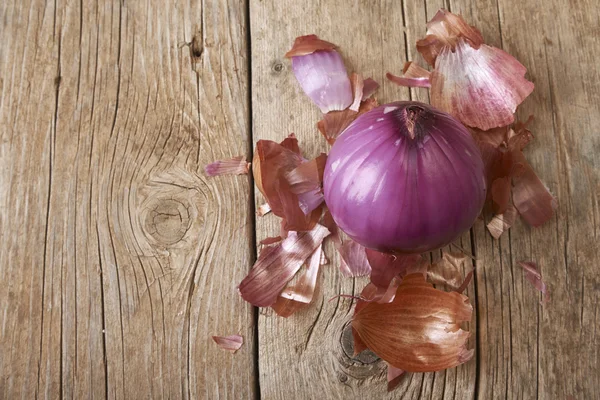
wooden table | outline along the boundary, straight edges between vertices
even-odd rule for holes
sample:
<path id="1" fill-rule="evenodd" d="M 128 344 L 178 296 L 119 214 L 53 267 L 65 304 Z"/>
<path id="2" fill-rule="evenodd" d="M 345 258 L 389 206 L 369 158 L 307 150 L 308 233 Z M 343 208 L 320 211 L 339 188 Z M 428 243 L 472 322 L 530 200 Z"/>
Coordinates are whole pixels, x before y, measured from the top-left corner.
<path id="1" fill-rule="evenodd" d="M 600 388 L 600 277 L 600 68 L 600 15 L 596 1 L 524 0 L 381 1 L 199 0 L 176 2 L 121 0 L 4 0 L 0 6 L 0 398 L 148 398 L 195 399 L 456 398 L 593 399 Z M 344 328 L 352 315 L 352 300 L 332 296 L 359 292 L 366 280 L 341 278 L 331 247 L 332 263 L 323 270 L 315 302 L 308 310 L 284 320 L 269 310 L 255 310 L 240 298 L 235 289 L 255 260 L 257 241 L 278 231 L 276 217 L 254 218 L 255 205 L 262 201 L 249 176 L 206 178 L 201 169 L 210 161 L 250 153 L 257 139 L 280 139 L 295 131 L 308 157 L 328 148 L 314 127 L 320 113 L 300 90 L 283 55 L 297 35 L 315 33 L 339 45 L 350 69 L 381 82 L 377 97 L 381 102 L 404 99 L 428 100 L 427 91 L 402 89 L 384 80 L 385 71 L 399 72 L 405 60 L 417 59 L 414 42 L 425 33 L 425 23 L 442 6 L 460 14 L 481 30 L 488 44 L 504 48 L 523 62 L 536 89 L 518 111 L 521 118 L 534 114 L 534 140 L 525 155 L 559 201 L 556 218 L 536 230 L 520 222 L 498 241 L 492 239 L 481 220 L 458 243 L 476 256 L 477 276 L 467 292 L 475 308 L 471 342 L 477 355 L 465 365 L 439 373 L 409 374 L 397 390 L 386 395 L 384 363 L 368 355 L 352 358 Z M 536 260 L 551 290 L 551 301 L 544 305 L 517 265 L 518 260 Z M 210 336 L 241 333 L 246 343 L 234 356 L 219 349 Z"/>

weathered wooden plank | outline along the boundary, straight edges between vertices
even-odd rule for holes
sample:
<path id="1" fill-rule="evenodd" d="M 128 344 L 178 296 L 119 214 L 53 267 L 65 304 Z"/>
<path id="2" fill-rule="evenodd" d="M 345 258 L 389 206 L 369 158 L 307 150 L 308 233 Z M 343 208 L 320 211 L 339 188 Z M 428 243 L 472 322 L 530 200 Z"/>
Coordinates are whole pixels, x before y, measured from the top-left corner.
<path id="1" fill-rule="evenodd" d="M 290 132 L 295 132 L 308 158 L 328 149 L 315 127 L 321 113 L 300 90 L 291 71 L 289 61 L 282 58 L 297 35 L 314 33 L 339 45 L 349 70 L 374 77 L 382 86 L 376 96 L 381 102 L 409 99 L 409 91 L 385 81 L 386 71 L 399 73 L 409 53 L 409 59 L 415 60 L 414 41 L 425 32 L 426 12 L 418 6 L 389 1 L 373 2 L 270 2 L 250 1 L 252 52 L 253 139 L 281 140 Z M 295 398 L 413 398 L 472 398 L 475 391 L 476 361 L 455 369 L 434 374 L 409 374 L 399 388 L 391 394 L 386 393 L 385 367 L 382 362 L 367 354 L 353 358 L 348 332 L 345 328 L 352 315 L 352 301 L 344 298 L 330 299 L 339 294 L 358 294 L 368 280 L 343 278 L 338 272 L 339 259 L 332 248 L 326 248 L 327 254 L 332 257 L 332 263 L 325 267 L 319 281 L 321 286 L 310 308 L 286 320 L 267 310 L 262 310 L 259 319 L 259 365 L 261 394 L 265 398 L 288 398 L 291 392 Z M 273 235 L 280 229 L 276 218 L 263 217 L 257 220 L 257 239 Z M 419 90 L 412 93 L 414 99 L 427 100 L 427 91 Z M 470 236 L 468 232 L 461 240 L 461 246 L 471 250 Z M 471 346 L 475 347 L 475 327 L 473 322 Z M 403 26 L 406 32 L 410 51 L 406 47 Z M 257 205 L 263 200 L 258 195 Z M 474 298 L 471 287 L 468 294 Z"/>
<path id="2" fill-rule="evenodd" d="M 481 258 L 485 273 L 479 276 L 479 293 L 481 345 L 497 343 L 482 353 L 479 394 L 485 398 L 568 398 L 593 398 L 599 386 L 598 375 L 589 372 L 597 368 L 599 356 L 597 327 L 598 323 L 597 307 L 591 299 L 598 286 L 598 278 L 593 267 L 599 260 L 597 207 L 599 190 L 599 158 L 591 149 L 598 148 L 600 141 L 597 131 L 599 121 L 597 58 L 599 43 L 596 37 L 588 37 L 586 30 L 598 22 L 598 12 L 591 2 L 583 2 L 573 7 L 566 7 L 564 3 L 530 1 L 517 4 L 502 0 L 498 5 L 502 46 L 529 68 L 528 76 L 536 83 L 535 91 L 525 102 L 519 113 L 523 119 L 532 113 L 536 118 L 531 128 L 536 138 L 526 150 L 527 157 L 541 178 L 557 197 L 559 207 L 556 218 L 536 230 L 520 222 L 499 242 L 494 242 L 481 227 L 476 237 L 477 253 Z M 516 262 L 524 259 L 537 261 L 551 291 L 551 302 L 543 306 L 538 304 L 539 294 L 531 288 Z"/>
<path id="3" fill-rule="evenodd" d="M 599 10 L 595 1 L 578 1 L 566 7 L 556 0 L 550 6 L 539 2 L 530 8 L 543 11 L 544 31 L 535 30 L 533 24 L 519 34 L 517 44 L 528 43 L 530 47 L 524 47 L 535 57 L 544 58 L 548 69 L 548 86 L 544 87 L 544 99 L 550 102 L 552 127 L 548 126 L 549 135 L 539 130 L 540 144 L 532 152 L 534 166 L 542 172 L 558 197 L 559 212 L 554 229 L 531 236 L 532 248 L 540 255 L 543 271 L 550 286 L 552 299 L 550 305 L 540 310 L 539 327 L 538 398 L 573 396 L 577 398 L 596 398 L 600 389 L 600 375 L 590 371 L 597 371 L 600 363 L 600 315 L 598 305 L 600 278 L 597 267 L 600 261 L 600 69 L 600 39 L 598 32 Z M 517 30 L 513 14 L 507 14 L 503 21 L 503 29 Z M 540 235 L 556 233 L 556 246 Z M 554 145 L 558 151 L 549 158 L 546 149 Z"/>
<path id="4" fill-rule="evenodd" d="M 478 395 L 484 398 L 565 398 L 569 395 L 589 397 L 598 384 L 597 379 L 585 379 L 585 373 L 597 363 L 598 351 L 594 344 L 598 340 L 593 327 L 598 324 L 595 309 L 590 300 L 584 301 L 584 282 L 591 289 L 597 280 L 587 266 L 591 260 L 597 260 L 597 221 L 587 215 L 596 213 L 598 188 L 597 161 L 589 157 L 582 171 L 572 168 L 573 160 L 579 160 L 581 150 L 592 148 L 598 136 L 594 134 L 593 122 L 585 108 L 564 115 L 563 120 L 577 126 L 578 135 L 571 140 L 587 140 L 583 146 L 556 138 L 561 136 L 556 124 L 558 102 L 570 108 L 571 102 L 593 105 L 593 89 L 582 85 L 573 90 L 570 84 L 580 76 L 570 69 L 573 58 L 582 59 L 582 64 L 590 66 L 579 71 L 583 76 L 594 70 L 589 54 L 593 54 L 598 42 L 593 40 L 584 48 L 576 44 L 586 37 L 576 28 L 586 26 L 577 19 L 595 20 L 585 13 L 576 14 L 577 24 L 572 21 L 571 12 L 564 5 L 533 2 L 518 3 L 506 1 L 497 4 L 452 2 L 453 11 L 461 13 L 481 29 L 487 42 L 511 52 L 529 68 L 528 76 L 536 83 L 536 89 L 521 107 L 519 116 L 524 119 L 532 113 L 537 117 L 532 127 L 536 139 L 525 152 L 540 176 L 558 197 L 560 208 L 556 219 L 537 229 L 533 229 L 520 222 L 497 242 L 492 239 L 482 223 L 475 226 L 475 246 L 479 267 L 477 276 L 479 325 L 479 377 Z M 553 301 L 544 307 L 538 305 L 539 294 L 531 288 L 517 264 L 519 260 L 533 260 L 539 263 L 552 292 Z M 574 255 L 576 249 L 567 250 L 568 228 L 577 217 L 578 243 L 584 242 L 585 255 Z M 557 50 L 553 59 L 548 56 L 549 43 L 562 42 L 565 50 Z M 573 210 L 564 203 L 571 205 L 576 196 L 579 204 L 579 217 L 573 216 Z M 579 182 L 578 193 L 570 191 L 571 179 Z M 590 5 L 582 4 L 578 10 L 592 10 Z M 570 95 L 568 101 L 558 94 L 564 92 Z M 578 171 L 567 177 L 561 171 Z M 578 262 L 578 257 L 589 261 L 584 264 Z M 579 338 L 570 332 L 583 332 Z M 561 365 L 559 374 L 557 364 Z"/>
<path id="5" fill-rule="evenodd" d="M 51 343 L 41 343 L 41 326 L 60 328 L 60 316 L 56 303 L 54 310 L 42 305 L 46 279 L 50 281 L 54 276 L 42 274 L 48 264 L 45 250 L 46 238 L 55 234 L 46 230 L 51 178 L 50 174 L 52 155 L 50 151 L 56 131 L 56 98 L 58 47 L 55 38 L 56 31 L 53 21 L 53 4 L 45 8 L 40 4 L 34 7 L 26 2 L 3 2 L 0 6 L 0 30 L 2 41 L 0 48 L 0 267 L 0 346 L 2 355 L 0 359 L 0 397 L 10 398 L 12 394 L 22 393 L 23 397 L 33 398 L 38 393 L 52 392 L 54 397 L 58 397 L 60 382 L 60 369 L 48 370 L 43 378 L 50 382 L 44 390 L 38 390 L 43 346 L 55 345 L 61 341 L 57 335 Z M 55 352 L 53 360 L 45 360 L 57 365 L 60 359 L 60 352 Z M 26 135 L 28 131 L 36 134 Z"/>
<path id="6" fill-rule="evenodd" d="M 153 398 L 254 398 L 253 309 L 238 298 L 235 288 L 251 264 L 254 252 L 249 177 L 204 178 L 202 168 L 209 161 L 248 153 L 249 132 L 246 30 L 246 7 L 243 2 L 197 1 L 166 6 L 163 2 L 102 1 L 98 3 L 74 1 L 60 2 L 5 2 L 1 5 L 0 102 L 0 198 L 2 237 L 0 244 L 0 278 L 8 284 L 0 285 L 0 398 L 68 397 Z M 247 342 L 235 356 L 221 351 L 209 336 L 241 333 Z"/>

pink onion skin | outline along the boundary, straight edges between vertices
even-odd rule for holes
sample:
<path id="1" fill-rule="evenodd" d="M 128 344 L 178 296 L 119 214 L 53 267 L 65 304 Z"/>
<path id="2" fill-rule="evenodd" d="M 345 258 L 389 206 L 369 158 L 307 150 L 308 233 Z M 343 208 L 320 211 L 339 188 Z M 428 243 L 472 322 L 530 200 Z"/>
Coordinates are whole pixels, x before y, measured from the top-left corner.
<path id="1" fill-rule="evenodd" d="M 358 117 L 337 139 L 328 157 L 324 174 L 324 194 L 326 203 L 335 221 L 343 231 L 363 246 L 383 252 L 410 253 L 421 253 L 441 247 L 451 242 L 471 227 L 481 211 L 486 195 L 483 161 L 475 142 L 464 126 L 453 117 L 426 104 L 417 102 L 394 102 L 374 109 Z"/>
<path id="2" fill-rule="evenodd" d="M 330 111 L 343 110 L 349 107 L 353 101 L 353 96 L 351 84 L 342 58 L 336 50 L 330 51 L 317 51 L 313 53 L 301 56 L 296 56 L 292 57 L 292 69 L 302 89 L 321 110 L 323 114 Z"/>

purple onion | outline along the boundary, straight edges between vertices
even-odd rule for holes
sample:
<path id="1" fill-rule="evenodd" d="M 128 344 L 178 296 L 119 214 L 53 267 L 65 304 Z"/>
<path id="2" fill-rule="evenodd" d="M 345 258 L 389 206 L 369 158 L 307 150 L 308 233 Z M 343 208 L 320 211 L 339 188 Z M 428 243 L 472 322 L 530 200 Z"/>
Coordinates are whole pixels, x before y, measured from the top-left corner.
<path id="1" fill-rule="evenodd" d="M 337 51 L 334 50 L 330 51 L 317 51 L 313 53 L 305 55 L 292 57 L 292 69 L 302 89 L 321 110 L 324 114 L 330 111 L 337 110 L 343 110 L 349 107 L 353 101 L 353 95 L 350 81 L 342 59 Z"/>
<path id="2" fill-rule="evenodd" d="M 435 249 L 448 244 L 471 227 L 481 210 L 486 196 L 483 161 L 477 146 L 466 128 L 453 117 L 426 104 L 417 102 L 394 102 L 374 109 L 358 117 L 337 139 L 328 157 L 324 174 L 324 194 L 327 205 L 335 221 L 343 231 L 363 246 L 385 252 L 419 253 Z"/>

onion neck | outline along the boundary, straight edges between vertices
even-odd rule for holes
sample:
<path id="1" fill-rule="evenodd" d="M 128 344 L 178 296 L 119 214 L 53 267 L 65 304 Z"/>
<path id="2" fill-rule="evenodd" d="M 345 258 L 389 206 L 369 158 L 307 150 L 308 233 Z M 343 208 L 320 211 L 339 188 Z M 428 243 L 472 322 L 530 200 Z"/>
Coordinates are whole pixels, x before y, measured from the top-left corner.
<path id="1" fill-rule="evenodd" d="M 405 122 L 409 137 L 413 140 L 418 137 L 420 138 L 423 133 L 416 129 L 417 125 L 417 121 L 422 117 L 421 114 L 425 112 L 425 109 L 417 105 L 410 105 L 403 110 Z"/>

